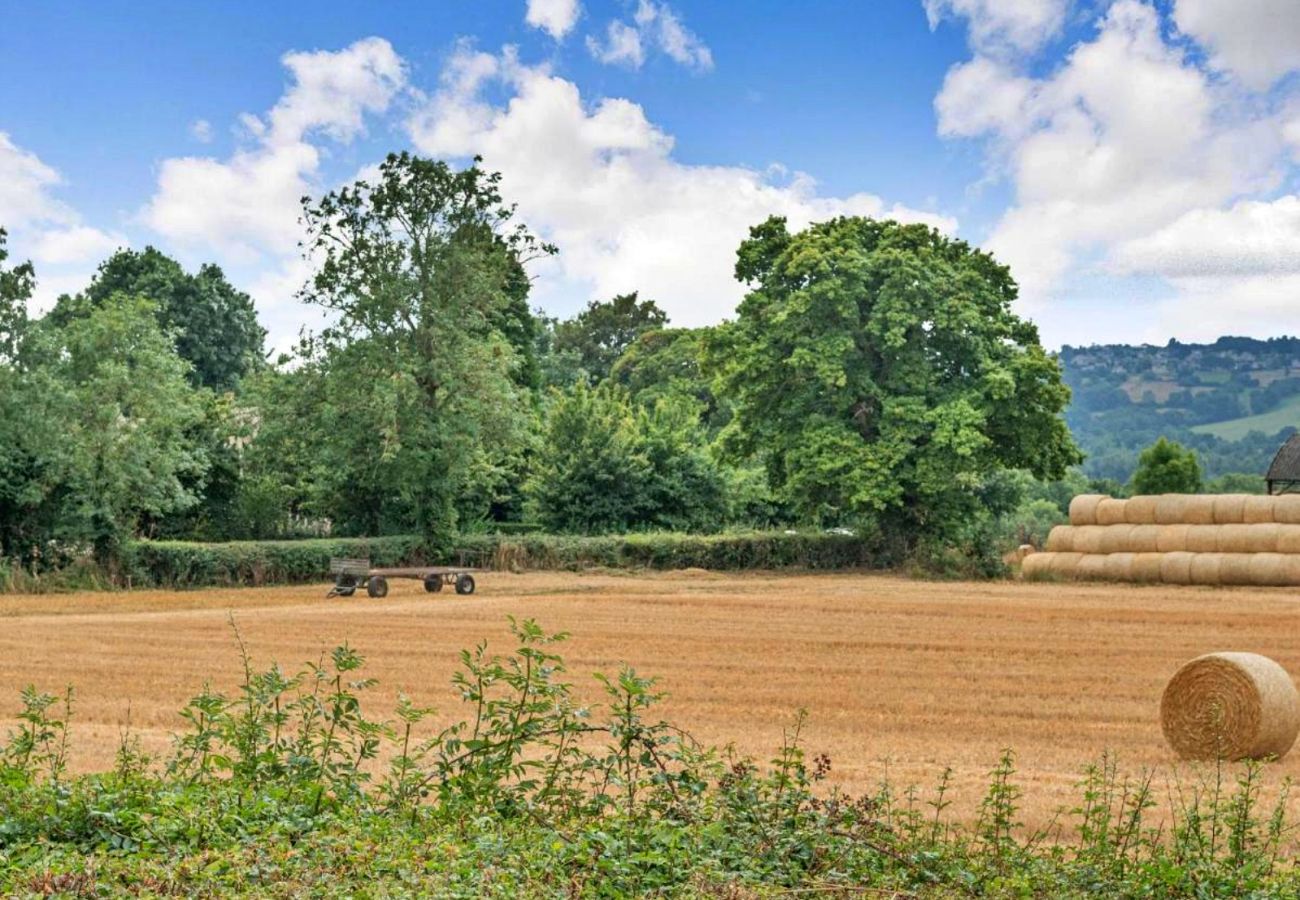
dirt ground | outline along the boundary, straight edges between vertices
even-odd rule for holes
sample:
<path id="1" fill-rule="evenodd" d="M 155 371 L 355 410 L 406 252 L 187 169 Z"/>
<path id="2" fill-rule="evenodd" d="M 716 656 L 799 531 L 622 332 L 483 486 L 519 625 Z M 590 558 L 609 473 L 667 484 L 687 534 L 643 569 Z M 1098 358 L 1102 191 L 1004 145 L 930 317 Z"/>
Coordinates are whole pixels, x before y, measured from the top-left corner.
<path id="1" fill-rule="evenodd" d="M 660 574 L 484 573 L 475 596 L 427 595 L 417 581 L 396 581 L 387 599 L 324 599 L 326 586 L 0 597 L 0 718 L 13 715 L 20 687 L 77 688 L 72 760 L 79 770 L 108 764 L 125 722 L 154 750 L 164 750 L 179 709 L 205 682 L 233 690 L 240 664 L 228 619 L 232 613 L 257 663 L 297 667 L 345 641 L 367 656 L 366 672 L 380 680 L 368 709 L 384 714 L 398 690 L 439 709 L 442 722 L 465 714 L 449 684 L 458 651 L 486 638 L 497 650 L 510 650 L 506 615 L 535 618 L 546 629 L 572 632 L 562 649 L 575 683 L 594 700 L 599 690 L 588 674 L 627 662 L 671 693 L 662 713 L 700 739 L 768 759 L 799 708 L 807 708 L 806 749 L 831 755 L 832 783 L 854 792 L 870 789 L 886 774 L 896 785 L 919 784 L 924 799 L 945 765 L 954 768 L 955 815 L 969 818 L 1002 747 L 1017 751 L 1025 822 L 1037 826 L 1074 801 L 1081 768 L 1110 749 L 1128 772 L 1154 768 L 1160 793 L 1198 773 L 1176 765 L 1160 734 L 1156 711 L 1163 685 L 1183 660 L 1214 649 L 1263 652 L 1300 674 L 1300 593 L 1284 590 L 1001 583 L 934 583 L 871 575 L 726 575 L 689 571 Z M 1300 773 L 1300 748 L 1267 772 L 1270 785 Z"/>

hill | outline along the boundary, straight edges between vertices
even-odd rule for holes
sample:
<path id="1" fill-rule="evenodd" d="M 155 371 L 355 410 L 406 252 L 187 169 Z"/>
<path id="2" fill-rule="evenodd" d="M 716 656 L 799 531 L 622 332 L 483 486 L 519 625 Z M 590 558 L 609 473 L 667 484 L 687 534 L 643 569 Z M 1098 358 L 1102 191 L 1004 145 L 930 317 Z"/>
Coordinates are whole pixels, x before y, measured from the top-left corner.
<path id="1" fill-rule="evenodd" d="M 1065 379 L 1075 393 L 1066 418 L 1088 457 L 1083 469 L 1092 477 L 1128 480 L 1141 449 L 1163 435 L 1197 449 L 1210 477 L 1232 472 L 1262 473 L 1281 441 L 1300 426 L 1300 338 L 1286 337 L 1263 340 L 1225 336 L 1211 344 L 1189 344 L 1171 340 L 1167 345 L 1100 345 L 1062 348 L 1060 355 Z"/>

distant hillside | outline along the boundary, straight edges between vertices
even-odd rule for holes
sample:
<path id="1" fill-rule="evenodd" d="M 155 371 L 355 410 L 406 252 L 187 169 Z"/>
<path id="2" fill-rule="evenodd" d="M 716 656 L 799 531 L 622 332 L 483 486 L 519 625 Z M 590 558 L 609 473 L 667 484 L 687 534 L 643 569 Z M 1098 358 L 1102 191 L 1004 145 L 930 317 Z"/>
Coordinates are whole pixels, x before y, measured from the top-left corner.
<path id="1" fill-rule="evenodd" d="M 1128 480 L 1140 450 L 1163 434 L 1197 449 L 1210 477 L 1231 472 L 1262 473 L 1282 440 L 1300 426 L 1300 338 L 1287 337 L 1264 340 L 1224 336 L 1212 344 L 1186 344 L 1175 341 L 1163 346 L 1100 345 L 1087 347 L 1064 347 L 1060 355 L 1066 380 L 1075 394 L 1066 418 L 1089 458 L 1083 467 L 1090 476 Z"/>

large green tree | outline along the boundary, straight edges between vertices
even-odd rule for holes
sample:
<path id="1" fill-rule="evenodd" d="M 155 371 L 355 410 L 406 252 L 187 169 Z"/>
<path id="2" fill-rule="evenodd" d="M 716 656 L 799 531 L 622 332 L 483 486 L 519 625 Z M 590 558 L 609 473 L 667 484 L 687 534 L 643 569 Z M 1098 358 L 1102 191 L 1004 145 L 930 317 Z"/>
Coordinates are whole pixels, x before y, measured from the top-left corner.
<path id="1" fill-rule="evenodd" d="M 651 300 L 640 300 L 636 291 L 601 302 L 593 301 L 579 314 L 555 325 L 554 348 L 557 353 L 572 353 L 591 379 L 598 381 L 608 377 L 614 364 L 637 337 L 646 332 L 663 328 L 667 324 L 668 316 Z"/>
<path id="2" fill-rule="evenodd" d="M 262 361 L 265 332 L 259 324 L 251 297 L 231 285 L 220 268 L 212 264 L 203 265 L 196 274 L 187 273 L 175 260 L 150 246 L 141 251 L 120 250 L 103 263 L 87 289 L 76 297 L 62 296 L 49 317 L 60 325 L 105 303 L 114 294 L 140 295 L 153 299 L 161 327 L 173 336 L 178 354 L 190 363 L 190 378 L 193 383 L 218 390 L 228 390 Z"/>
<path id="3" fill-rule="evenodd" d="M 1056 361 L 1042 350 L 1035 326 L 1010 311 L 1017 290 L 1008 270 L 988 255 L 924 226 L 859 218 L 837 218 L 791 235 L 783 219 L 774 217 L 753 229 L 738 251 L 736 276 L 750 287 L 735 321 L 724 326 L 708 341 L 707 362 L 736 413 L 722 436 L 731 454 L 763 458 L 773 487 L 801 518 L 824 523 L 861 522 L 907 538 L 954 535 L 982 516 L 979 491 L 990 476 L 1002 468 L 1023 468 L 1040 478 L 1058 478 L 1081 458 L 1060 415 L 1070 398 Z"/>
<path id="4" fill-rule="evenodd" d="M 527 311 L 523 267 L 532 258 L 555 252 L 514 220 L 514 209 L 501 199 L 498 176 L 475 165 L 458 171 L 444 163 L 402 153 L 387 156 L 373 180 L 362 180 L 304 204 L 308 251 L 317 270 L 301 298 L 334 312 L 335 322 L 310 344 L 307 352 L 323 379 L 320 445 L 335 476 L 358 491 L 383 491 L 409 510 L 414 521 L 434 543 L 446 543 L 456 530 L 458 499 L 502 478 L 523 442 L 531 410 L 528 395 L 520 389 L 529 380 L 516 342 L 534 343 L 527 335 L 510 335 L 508 323 Z"/>
<path id="5" fill-rule="evenodd" d="M 1202 488 L 1202 470 L 1195 451 L 1160 436 L 1157 441 L 1142 451 L 1131 481 L 1132 494 L 1189 493 L 1199 493 Z"/>

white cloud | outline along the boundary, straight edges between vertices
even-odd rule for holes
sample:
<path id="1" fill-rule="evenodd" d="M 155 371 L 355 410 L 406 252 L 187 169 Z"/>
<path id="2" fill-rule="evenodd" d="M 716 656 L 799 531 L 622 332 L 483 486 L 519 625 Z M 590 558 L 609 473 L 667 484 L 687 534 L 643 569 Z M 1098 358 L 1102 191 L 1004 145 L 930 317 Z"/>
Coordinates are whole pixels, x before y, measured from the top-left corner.
<path id="1" fill-rule="evenodd" d="M 129 244 L 128 240 L 120 234 L 111 234 L 83 224 L 69 227 L 44 230 L 32 241 L 31 252 L 33 258 L 38 265 L 94 264 L 100 262 L 116 250 Z"/>
<path id="2" fill-rule="evenodd" d="M 699 72 L 710 71 L 714 65 L 711 51 L 697 36 L 687 29 L 675 11 L 666 3 L 655 0 L 639 0 L 631 23 L 615 19 L 608 24 L 604 41 L 589 35 L 587 45 L 593 57 L 602 62 L 620 64 L 638 68 L 643 64 L 647 47 L 657 48 L 679 64 Z"/>
<path id="3" fill-rule="evenodd" d="M 314 187 L 322 152 L 312 140 L 320 135 L 343 143 L 363 133 L 366 116 L 385 112 L 407 79 L 403 61 L 385 39 L 367 37 L 340 51 L 291 52 L 281 59 L 293 78 L 289 87 L 264 118 L 245 113 L 239 119 L 252 144 L 236 151 L 226 161 L 207 157 L 176 157 L 162 162 L 156 192 L 142 212 L 143 219 L 152 229 L 180 244 L 206 249 L 240 262 L 268 255 L 274 258 L 294 255 L 301 233 L 297 222 L 300 198 Z"/>
<path id="4" fill-rule="evenodd" d="M 986 138 L 994 172 L 1010 178 L 1016 199 L 994 228 L 986 245 L 1011 267 L 1031 310 L 1049 309 L 1067 276 L 1086 271 L 1092 260 L 1101 259 L 1131 271 L 1161 273 L 1153 257 L 1187 256 L 1170 243 L 1189 236 L 1186 225 L 1161 234 L 1182 218 L 1217 210 L 1242 198 L 1275 190 L 1283 176 L 1281 121 L 1275 114 L 1241 102 L 1230 86 L 1220 85 L 1179 48 L 1166 42 L 1158 10 L 1136 0 L 1117 0 L 1103 16 L 1095 39 L 1077 44 L 1058 68 L 1041 79 L 1021 74 L 1012 60 L 993 60 L 981 55 L 951 70 L 936 101 L 941 135 Z M 1214 265 L 1230 270 L 1227 244 Z"/>
<path id="5" fill-rule="evenodd" d="M 511 50 L 496 57 L 463 47 L 446 71 L 442 88 L 408 123 L 417 150 L 435 156 L 484 155 L 484 166 L 503 172 L 502 192 L 519 206 L 520 219 L 560 246 L 560 256 L 540 272 L 539 295 L 543 303 L 576 305 L 582 301 L 636 289 L 659 302 L 679 325 L 711 323 L 731 313 L 744 290 L 733 278 L 735 251 L 751 227 L 773 214 L 788 216 L 793 228 L 841 214 L 860 214 L 928 222 L 951 232 L 956 224 L 946 217 L 898 206 L 866 193 L 840 198 L 820 196 L 812 179 L 801 174 L 787 179 L 741 167 L 686 165 L 672 158 L 673 138 L 648 120 L 640 106 L 626 99 L 608 98 L 587 105 L 575 84 L 552 74 L 546 68 L 521 65 Z M 483 97 L 488 86 L 505 88 L 509 97 L 498 106 Z"/>
<path id="6" fill-rule="evenodd" d="M 213 135 L 213 130 L 210 122 L 204 119 L 198 119 L 193 122 L 190 127 L 190 133 L 193 138 L 199 142 L 205 144 L 211 142 Z"/>
<path id="7" fill-rule="evenodd" d="M 13 231 L 35 223 L 48 222 L 68 224 L 76 218 L 67 206 L 53 197 L 51 191 L 61 183 L 62 179 L 54 169 L 41 161 L 36 155 L 16 145 L 7 133 L 0 131 L 0 226 Z"/>
<path id="8" fill-rule="evenodd" d="M 967 19 L 971 46 L 981 53 L 998 55 L 1035 50 L 1060 33 L 1072 0 L 922 0 L 931 29 L 936 28 L 941 20 L 949 15 Z"/>
<path id="9" fill-rule="evenodd" d="M 1176 0 L 1173 16 L 1179 29 L 1199 42 L 1210 51 L 1212 64 L 1217 68 L 1235 73 L 1245 85 L 1263 91 L 1283 75 L 1300 69 L 1300 7 L 1295 0 Z"/>
<path id="10" fill-rule="evenodd" d="M 1241 201 L 1226 209 L 1196 209 L 1184 214 L 1163 228 L 1120 245 L 1112 255 L 1113 264 L 1118 271 L 1160 274 L 1171 279 L 1287 275 L 1300 275 L 1300 196 L 1290 195 L 1271 201 Z M 1299 294 L 1289 299 L 1293 303 L 1300 299 Z"/>
<path id="11" fill-rule="evenodd" d="M 525 19 L 529 25 L 547 31 L 555 40 L 560 40 L 574 27 L 580 12 L 579 0 L 528 0 Z"/>

